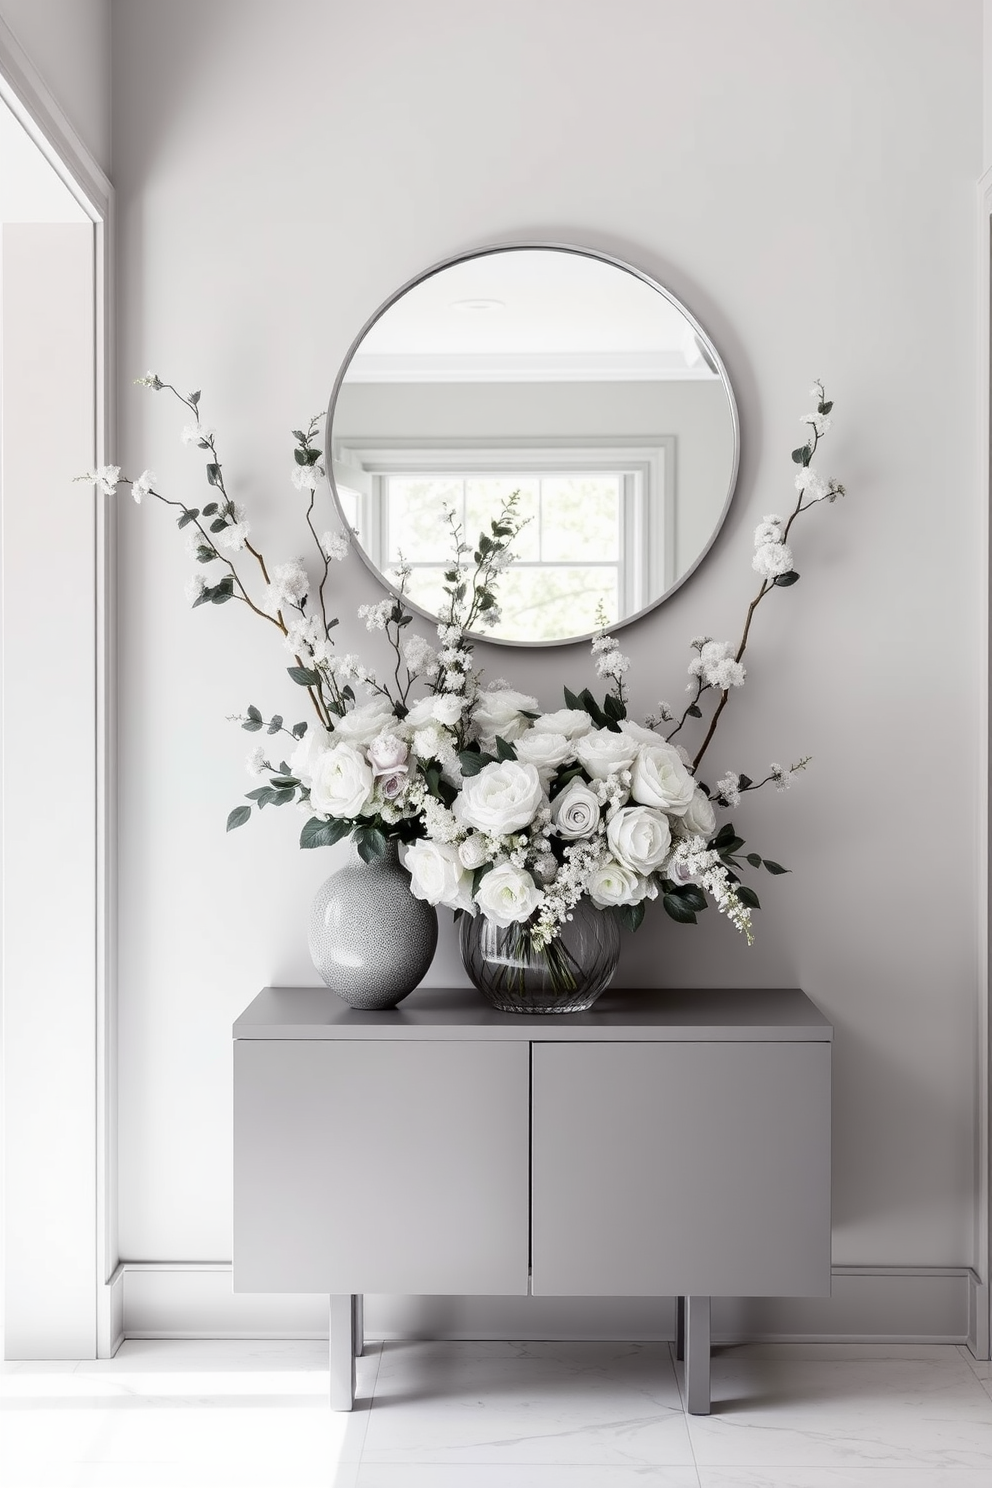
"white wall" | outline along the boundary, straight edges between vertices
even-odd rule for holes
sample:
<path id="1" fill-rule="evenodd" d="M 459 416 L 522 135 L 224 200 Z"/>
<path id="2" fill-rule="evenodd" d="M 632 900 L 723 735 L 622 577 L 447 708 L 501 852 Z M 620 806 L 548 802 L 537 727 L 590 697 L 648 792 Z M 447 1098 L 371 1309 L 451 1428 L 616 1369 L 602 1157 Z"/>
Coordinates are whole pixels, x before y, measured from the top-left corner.
<path id="1" fill-rule="evenodd" d="M 251 502 L 264 546 L 286 557 L 302 549 L 299 501 L 289 484 L 290 430 L 325 402 L 341 358 L 366 315 L 416 270 L 473 245 L 517 237 L 583 242 L 643 266 L 697 313 L 727 360 L 741 409 L 744 443 L 739 496 L 702 570 L 662 610 L 626 632 L 636 712 L 681 695 L 691 635 L 734 635 L 754 586 L 748 559 L 754 522 L 792 500 L 792 449 L 814 375 L 837 401 L 826 469 L 847 481 L 848 500 L 817 513 L 797 535 L 798 586 L 772 596 L 754 625 L 747 689 L 727 712 L 707 773 L 816 756 L 788 800 L 766 793 L 733 815 L 746 838 L 796 871 L 763 885 L 757 944 L 749 952 L 712 910 L 695 929 L 653 918 L 624 952 L 620 978 L 635 985 L 801 984 L 836 1022 L 835 1261 L 848 1265 L 966 1266 L 972 1257 L 974 1083 L 978 987 L 978 613 L 983 575 L 976 476 L 976 179 L 982 167 L 982 9 L 977 0 L 750 0 L 506 1 L 495 9 L 442 0 L 357 2 L 134 0 L 114 8 L 114 154 L 121 229 L 123 462 L 134 471 L 151 464 L 168 490 L 201 491 L 200 458 L 178 444 L 178 410 L 127 381 L 148 367 L 203 394 L 237 496 Z M 224 816 L 248 785 L 240 762 L 249 740 L 224 718 L 249 704 L 296 713 L 281 651 L 246 612 L 184 608 L 185 547 L 163 512 L 122 508 L 121 966 L 121 1254 L 137 1259 L 225 1260 L 230 1254 L 230 1021 L 263 983 L 314 981 L 302 933 L 307 900 L 339 856 L 298 853 L 293 820 L 275 812 L 226 838 Z M 486 666 L 556 705 L 562 676 L 579 686 L 593 678 L 581 649 L 485 656 Z M 337 574 L 343 648 L 373 653 L 353 611 L 376 591 L 357 559 Z M 452 935 L 445 929 L 433 981 L 461 980 Z"/>
<path id="2" fill-rule="evenodd" d="M 0 17 L 5 21 L 80 137 L 104 171 L 109 172 L 111 135 L 110 53 L 111 0 L 0 0 Z"/>

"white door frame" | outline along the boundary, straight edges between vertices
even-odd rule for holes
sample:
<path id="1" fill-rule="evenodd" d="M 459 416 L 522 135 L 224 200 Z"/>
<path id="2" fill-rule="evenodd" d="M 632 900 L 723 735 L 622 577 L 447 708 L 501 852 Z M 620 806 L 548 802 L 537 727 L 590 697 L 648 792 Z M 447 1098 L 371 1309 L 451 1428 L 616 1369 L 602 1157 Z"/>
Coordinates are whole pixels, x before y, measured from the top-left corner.
<path id="1" fill-rule="evenodd" d="M 80 1239 L 91 1247 L 95 1233 L 98 1275 L 93 1278 L 93 1296 L 80 1304 L 92 1307 L 94 1348 L 98 1357 L 110 1357 L 120 1338 L 120 1327 L 112 1312 L 113 1287 L 107 1286 L 117 1267 L 115 1099 L 116 1009 L 115 984 L 115 686 L 115 508 L 109 499 L 95 500 L 95 608 L 92 582 L 80 602 L 93 612 L 95 659 L 93 718 L 96 770 L 85 804 L 95 824 L 96 848 L 92 888 L 97 911 L 93 1016 L 97 1076 L 95 1098 L 77 1117 L 92 1130 L 92 1150 L 95 1154 L 94 1205 L 90 1234 Z M 113 283 L 114 194 L 111 183 L 87 149 L 5 22 L 0 18 L 0 98 L 11 109 L 94 226 L 94 422 L 92 451 L 80 451 L 81 469 L 91 452 L 96 465 L 109 463 L 115 445 Z"/>
<path id="2" fill-rule="evenodd" d="M 978 1358 L 989 1359 L 992 1330 L 992 1287 L 989 1282 L 992 1265 L 992 1145 L 989 1074 L 992 1057 L 992 1014 L 988 971 L 992 944 L 992 918 L 989 913 L 992 855 L 989 814 L 990 626 L 990 587 L 992 583 L 992 550 L 990 546 L 989 507 L 992 496 L 992 226 L 992 168 L 979 180 L 978 324 L 979 328 L 978 391 L 978 474 L 980 506 L 979 578 L 982 607 L 980 622 L 982 657 L 979 679 L 979 695 L 982 723 L 980 728 L 978 842 L 979 935 L 978 954 L 979 979 L 977 1016 L 978 1080 L 976 1111 L 976 1203 L 974 1249 L 976 1275 L 969 1327 L 969 1345 Z"/>

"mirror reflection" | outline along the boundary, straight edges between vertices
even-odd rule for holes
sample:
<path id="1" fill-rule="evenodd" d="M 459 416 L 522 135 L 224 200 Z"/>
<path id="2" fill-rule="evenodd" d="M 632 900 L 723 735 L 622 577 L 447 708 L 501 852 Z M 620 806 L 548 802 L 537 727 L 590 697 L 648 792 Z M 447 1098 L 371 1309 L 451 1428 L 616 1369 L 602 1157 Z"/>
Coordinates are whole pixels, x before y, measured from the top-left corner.
<path id="1" fill-rule="evenodd" d="M 328 417 L 328 465 L 340 510 L 367 564 L 394 588 L 400 563 L 409 570 L 405 593 L 414 606 L 433 618 L 440 604 L 444 572 L 452 562 L 450 511 L 472 547 L 513 493 L 521 530 L 512 544 L 513 562 L 499 577 L 499 619 L 486 638 L 516 644 L 549 644 L 585 638 L 603 622 L 614 628 L 657 604 L 686 578 L 713 541 L 732 493 L 738 454 L 736 409 L 719 356 L 699 326 L 666 292 L 626 266 L 574 248 L 531 247 L 490 250 L 440 266 L 391 299 L 360 336 L 338 380 Z"/>

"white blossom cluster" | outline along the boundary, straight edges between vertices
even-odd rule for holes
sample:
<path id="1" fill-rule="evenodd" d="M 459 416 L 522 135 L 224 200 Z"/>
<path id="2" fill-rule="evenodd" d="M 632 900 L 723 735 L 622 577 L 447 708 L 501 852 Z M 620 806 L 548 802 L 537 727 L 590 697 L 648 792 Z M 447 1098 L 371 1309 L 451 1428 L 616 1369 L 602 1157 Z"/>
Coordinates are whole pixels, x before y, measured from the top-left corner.
<path id="1" fill-rule="evenodd" d="M 680 840 L 674 851 L 671 864 L 671 875 L 674 881 L 684 883 L 696 882 L 711 896 L 721 912 L 725 913 L 738 930 L 745 935 L 748 944 L 752 944 L 751 911 L 740 899 L 718 852 L 709 848 L 701 835 L 687 835 Z"/>
<path id="2" fill-rule="evenodd" d="M 592 641 L 592 650 L 594 655 L 596 672 L 600 678 L 611 678 L 618 681 L 628 672 L 630 664 L 629 658 L 621 654 L 618 643 L 615 638 L 601 631 Z"/>
<path id="3" fill-rule="evenodd" d="M 752 562 L 753 569 L 766 581 L 772 580 L 793 570 L 794 564 L 792 551 L 784 540 L 784 531 L 781 518 L 775 515 L 769 515 L 764 517 L 756 529 L 754 538 L 755 550 Z"/>
<path id="4" fill-rule="evenodd" d="M 301 558 L 275 567 L 262 601 L 262 606 L 266 613 L 272 616 L 278 616 L 283 609 L 299 609 L 309 593 L 309 578 Z"/>
<path id="5" fill-rule="evenodd" d="M 324 474 L 324 467 L 317 461 L 315 464 L 294 465 L 291 476 L 292 483 L 297 490 L 304 491 L 316 491 Z"/>
<path id="6" fill-rule="evenodd" d="M 718 642 L 706 637 L 693 642 L 693 646 L 698 650 L 698 655 L 688 666 L 690 676 L 700 679 L 705 686 L 711 686 L 725 691 L 732 687 L 742 687 L 747 671 L 735 657 L 735 647 L 730 642 Z"/>

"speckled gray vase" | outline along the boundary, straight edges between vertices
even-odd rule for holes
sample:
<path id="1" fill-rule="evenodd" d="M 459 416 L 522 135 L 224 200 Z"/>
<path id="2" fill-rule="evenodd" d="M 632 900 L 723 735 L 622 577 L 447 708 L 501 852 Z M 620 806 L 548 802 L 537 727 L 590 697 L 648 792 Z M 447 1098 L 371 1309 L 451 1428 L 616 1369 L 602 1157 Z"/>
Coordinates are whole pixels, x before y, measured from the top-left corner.
<path id="1" fill-rule="evenodd" d="M 366 864 L 352 848 L 352 860 L 330 876 L 318 890 L 311 907 L 308 938 L 311 957 L 322 980 L 350 1006 L 361 1010 L 381 1010 L 395 1007 L 425 976 L 435 952 L 438 934 L 436 909 L 410 894 L 410 876 L 399 862 L 397 843 L 391 841 L 386 853 Z"/>

